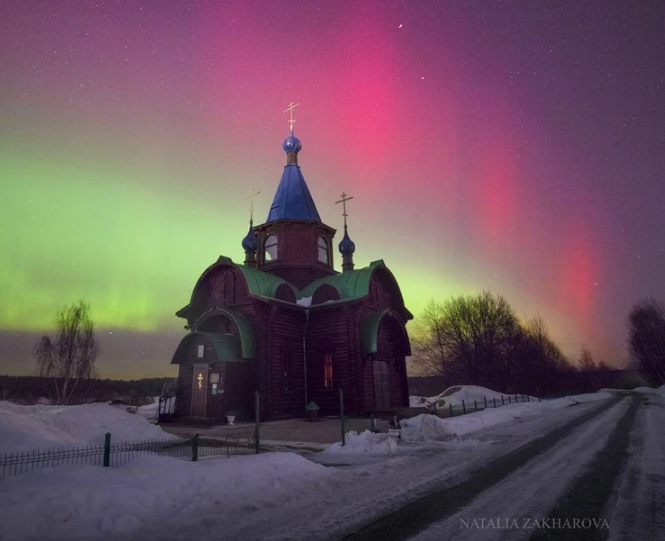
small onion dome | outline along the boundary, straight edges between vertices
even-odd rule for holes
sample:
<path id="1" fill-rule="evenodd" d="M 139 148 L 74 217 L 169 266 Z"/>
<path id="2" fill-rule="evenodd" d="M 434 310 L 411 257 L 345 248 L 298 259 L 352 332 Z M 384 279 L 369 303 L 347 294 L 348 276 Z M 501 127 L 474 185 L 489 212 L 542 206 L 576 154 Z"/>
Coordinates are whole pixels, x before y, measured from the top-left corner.
<path id="1" fill-rule="evenodd" d="M 301 141 L 292 133 L 284 140 L 283 147 L 284 151 L 288 153 L 289 152 L 293 152 L 297 153 L 301 150 L 302 146 Z"/>
<path id="2" fill-rule="evenodd" d="M 252 225 L 250 225 L 248 233 L 242 241 L 242 246 L 245 251 L 257 251 L 257 240 Z"/>
<path id="3" fill-rule="evenodd" d="M 342 241 L 339 244 L 339 251 L 342 255 L 347 256 L 353 255 L 355 251 L 355 244 L 350 238 L 346 229 L 346 227 Z"/>

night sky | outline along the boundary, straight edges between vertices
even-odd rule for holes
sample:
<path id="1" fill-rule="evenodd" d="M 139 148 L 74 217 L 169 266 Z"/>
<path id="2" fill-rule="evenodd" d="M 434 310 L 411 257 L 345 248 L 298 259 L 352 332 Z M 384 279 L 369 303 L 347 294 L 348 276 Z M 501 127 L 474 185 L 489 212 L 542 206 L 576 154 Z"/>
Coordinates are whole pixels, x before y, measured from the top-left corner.
<path id="1" fill-rule="evenodd" d="M 626 318 L 632 304 L 648 295 L 665 301 L 665 9 L 661 0 L 385 1 L 138 1 L 5 0 L 0 9 L 0 373 L 33 373 L 32 341 L 50 327 L 57 309 L 81 299 L 88 300 L 100 333 L 102 352 L 98 366 L 103 377 L 138 377 L 176 374 L 168 364 L 186 323 L 173 314 L 187 304 L 197 277 L 222 254 L 242 263 L 241 240 L 248 227 L 247 193 L 256 187 L 256 224 L 265 220 L 286 159 L 280 145 L 288 133 L 286 105 L 297 100 L 295 132 L 304 145 L 298 160 L 324 223 L 341 230 L 340 193 L 349 193 L 349 232 L 356 244 L 356 267 L 383 258 L 401 284 L 407 307 L 418 316 L 430 298 L 441 300 L 486 289 L 506 297 L 522 318 L 541 313 L 562 350 L 575 358 L 583 344 L 598 358 L 618 366 L 626 360 Z"/>

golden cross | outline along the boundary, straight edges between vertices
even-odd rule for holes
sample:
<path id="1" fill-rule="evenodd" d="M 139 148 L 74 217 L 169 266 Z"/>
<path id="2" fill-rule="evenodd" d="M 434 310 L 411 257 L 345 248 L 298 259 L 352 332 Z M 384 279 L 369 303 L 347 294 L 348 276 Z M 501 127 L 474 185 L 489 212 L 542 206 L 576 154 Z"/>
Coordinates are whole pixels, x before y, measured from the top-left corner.
<path id="1" fill-rule="evenodd" d="M 202 373 L 199 373 L 197 377 L 198 383 L 198 389 L 202 389 L 203 376 Z"/>
<path id="2" fill-rule="evenodd" d="M 346 202 L 352 200 L 353 196 L 349 197 L 348 198 L 346 193 L 344 193 L 340 196 L 343 198 L 339 201 L 335 202 L 335 204 L 343 203 L 343 211 L 344 223 L 345 229 L 347 225 L 346 220 L 347 216 L 348 216 L 346 212 Z"/>
<path id="3" fill-rule="evenodd" d="M 289 118 L 290 130 L 292 134 L 293 132 L 293 128 L 294 124 L 296 121 L 293 117 L 293 112 L 294 108 L 301 104 L 298 103 L 292 102 L 291 101 L 288 107 L 283 113 L 290 112 L 290 120 Z"/>
<path id="4" fill-rule="evenodd" d="M 256 191 L 254 187 L 252 190 L 249 195 L 244 198 L 245 199 L 250 199 L 250 223 L 253 223 L 254 197 L 255 197 L 261 193 L 260 191 Z"/>

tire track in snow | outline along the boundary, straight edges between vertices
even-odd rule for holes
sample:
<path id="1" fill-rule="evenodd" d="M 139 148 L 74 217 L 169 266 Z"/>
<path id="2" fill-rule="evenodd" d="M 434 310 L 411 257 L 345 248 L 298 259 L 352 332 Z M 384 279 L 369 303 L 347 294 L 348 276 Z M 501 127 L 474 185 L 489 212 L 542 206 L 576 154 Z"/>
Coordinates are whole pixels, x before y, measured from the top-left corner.
<path id="1" fill-rule="evenodd" d="M 631 433 L 637 413 L 643 398 L 635 396 L 632 400 L 630 407 L 617 423 L 607 442 L 595 457 L 590 468 L 570 486 L 549 515 L 550 519 L 563 519 L 567 517 L 576 517 L 602 520 L 604 508 L 623 465 L 627 459 Z M 531 541 L 565 540 L 576 541 L 605 540 L 609 534 L 609 528 L 599 528 L 589 529 L 579 528 L 566 530 L 549 530 L 545 529 L 537 530 L 531 538 Z"/>
<path id="2" fill-rule="evenodd" d="M 625 404 L 618 404 L 623 397 L 617 398 L 580 416 L 486 465 L 477 469 L 464 481 L 457 485 L 439 490 L 410 503 L 398 510 L 383 517 L 344 537 L 345 540 L 360 541 L 395 541 L 409 539 L 424 530 L 432 524 L 445 519 L 467 505 L 475 498 L 521 468 L 528 462 L 547 452 L 578 429 L 596 417 L 616 407 L 623 408 Z M 473 539 L 477 539 L 480 530 L 476 530 Z M 459 522 L 454 533 L 459 534 Z M 443 538 L 438 534 L 437 539 Z"/>
<path id="3" fill-rule="evenodd" d="M 610 528 L 609 541 L 648 540 L 665 539 L 665 400 L 657 396 L 647 396 L 647 401 L 640 407 L 628 450 L 630 456 L 615 486 L 612 497 L 606 506 Z"/>
<path id="4" fill-rule="evenodd" d="M 626 421 L 631 422 L 637 405 L 624 400 L 578 429 L 536 460 L 531 461 L 507 478 L 479 496 L 461 511 L 422 532 L 412 541 L 429 541 L 452 538 L 459 541 L 527 540 L 544 534 L 546 539 L 575 539 L 576 533 L 582 535 L 578 539 L 589 540 L 598 534 L 607 531 L 586 523 L 584 528 L 576 529 L 563 529 L 565 517 L 569 519 L 569 524 L 573 524 L 573 519 L 600 518 L 602 503 L 592 512 L 586 499 L 589 495 L 588 484 L 584 487 L 580 481 L 589 479 L 589 472 L 597 471 L 598 460 L 608 448 L 615 448 L 614 438 L 618 430 L 627 430 Z M 607 481 L 610 487 L 615 476 L 610 474 L 610 480 L 598 483 L 596 494 L 608 494 Z M 571 505 L 566 506 L 562 513 L 552 512 L 559 504 L 571 495 Z"/>

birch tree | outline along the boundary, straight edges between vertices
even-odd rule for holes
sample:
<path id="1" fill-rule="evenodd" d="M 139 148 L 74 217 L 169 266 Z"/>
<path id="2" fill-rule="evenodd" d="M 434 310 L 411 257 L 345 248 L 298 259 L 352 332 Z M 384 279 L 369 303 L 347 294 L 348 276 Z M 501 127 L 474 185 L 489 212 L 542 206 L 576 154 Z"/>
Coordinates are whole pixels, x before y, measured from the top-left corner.
<path id="1" fill-rule="evenodd" d="M 39 375 L 48 378 L 52 379 L 55 395 L 55 399 L 58 404 L 69 404 L 80 380 L 90 378 L 94 372 L 94 364 L 99 353 L 98 343 L 94 330 L 94 324 L 91 318 L 89 305 L 80 300 L 77 304 L 64 308 L 57 313 L 55 321 L 55 339 L 44 334 L 34 348 L 34 354 L 37 360 Z"/>

